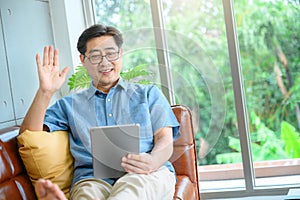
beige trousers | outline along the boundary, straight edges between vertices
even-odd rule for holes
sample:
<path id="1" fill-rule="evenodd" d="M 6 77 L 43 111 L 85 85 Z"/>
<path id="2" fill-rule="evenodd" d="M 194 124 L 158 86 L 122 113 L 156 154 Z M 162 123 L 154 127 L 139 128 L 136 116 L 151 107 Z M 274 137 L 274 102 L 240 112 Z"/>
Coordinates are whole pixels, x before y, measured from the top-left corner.
<path id="1" fill-rule="evenodd" d="M 164 166 L 156 171 L 148 175 L 138 174 L 127 174 L 122 177 L 112 186 L 103 180 L 91 178 L 82 180 L 77 182 L 72 188 L 70 192 L 70 200 L 93 200 L 97 199 L 102 200 L 172 200 L 175 190 L 175 184 L 176 182 L 174 174 L 168 170 L 169 169 Z"/>

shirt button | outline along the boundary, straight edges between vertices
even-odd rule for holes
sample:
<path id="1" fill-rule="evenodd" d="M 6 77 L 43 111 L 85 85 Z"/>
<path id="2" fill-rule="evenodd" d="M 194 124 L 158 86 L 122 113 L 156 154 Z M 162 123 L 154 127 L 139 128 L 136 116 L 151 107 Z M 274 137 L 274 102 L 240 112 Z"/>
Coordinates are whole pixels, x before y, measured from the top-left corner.
<path id="1" fill-rule="evenodd" d="M 112 100 L 108 99 L 106 100 L 109 102 Z"/>
<path id="2" fill-rule="evenodd" d="M 112 114 L 107 115 L 110 117 L 112 117 Z"/>

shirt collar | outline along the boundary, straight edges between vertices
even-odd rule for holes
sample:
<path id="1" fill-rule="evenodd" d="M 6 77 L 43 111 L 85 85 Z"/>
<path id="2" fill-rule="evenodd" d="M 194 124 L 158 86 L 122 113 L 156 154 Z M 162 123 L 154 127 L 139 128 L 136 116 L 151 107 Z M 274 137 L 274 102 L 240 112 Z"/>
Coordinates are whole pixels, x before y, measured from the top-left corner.
<path id="1" fill-rule="evenodd" d="M 120 77 L 120 78 L 117 85 L 118 86 L 122 87 L 124 90 L 127 90 L 128 86 L 128 82 L 127 82 Z"/>
<path id="2" fill-rule="evenodd" d="M 90 86 L 87 92 L 88 92 L 88 99 L 92 98 L 93 96 L 94 94 L 95 96 L 96 91 L 99 91 L 93 84 L 92 80 L 90 83 Z M 120 77 L 118 83 L 117 82 L 116 86 L 113 87 L 117 88 L 120 87 L 126 91 L 128 87 L 128 83 L 125 81 Z"/>

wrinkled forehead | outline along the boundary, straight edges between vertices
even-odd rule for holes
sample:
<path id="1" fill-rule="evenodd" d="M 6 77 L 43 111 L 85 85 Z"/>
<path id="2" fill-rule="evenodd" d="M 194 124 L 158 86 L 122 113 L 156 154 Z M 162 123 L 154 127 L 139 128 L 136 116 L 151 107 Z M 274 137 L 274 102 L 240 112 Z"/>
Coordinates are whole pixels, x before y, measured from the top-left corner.
<path id="1" fill-rule="evenodd" d="M 87 53 L 90 53 L 96 51 L 101 52 L 110 51 L 114 51 L 112 50 L 118 51 L 118 47 L 115 42 L 114 38 L 111 36 L 102 36 L 100 37 L 96 37 L 92 39 L 90 39 L 87 43 Z"/>

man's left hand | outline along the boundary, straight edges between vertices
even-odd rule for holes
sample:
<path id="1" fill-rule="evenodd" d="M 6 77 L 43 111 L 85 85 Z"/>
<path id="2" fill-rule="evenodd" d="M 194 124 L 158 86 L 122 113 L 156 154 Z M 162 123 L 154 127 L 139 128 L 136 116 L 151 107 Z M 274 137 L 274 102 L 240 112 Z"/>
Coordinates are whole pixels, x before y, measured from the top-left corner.
<path id="1" fill-rule="evenodd" d="M 144 174 L 149 174 L 157 169 L 156 165 L 155 165 L 153 157 L 150 154 L 146 153 L 142 153 L 140 154 L 128 154 L 128 155 L 123 157 L 122 160 L 121 166 L 125 169 L 125 171 L 129 173 Z"/>

